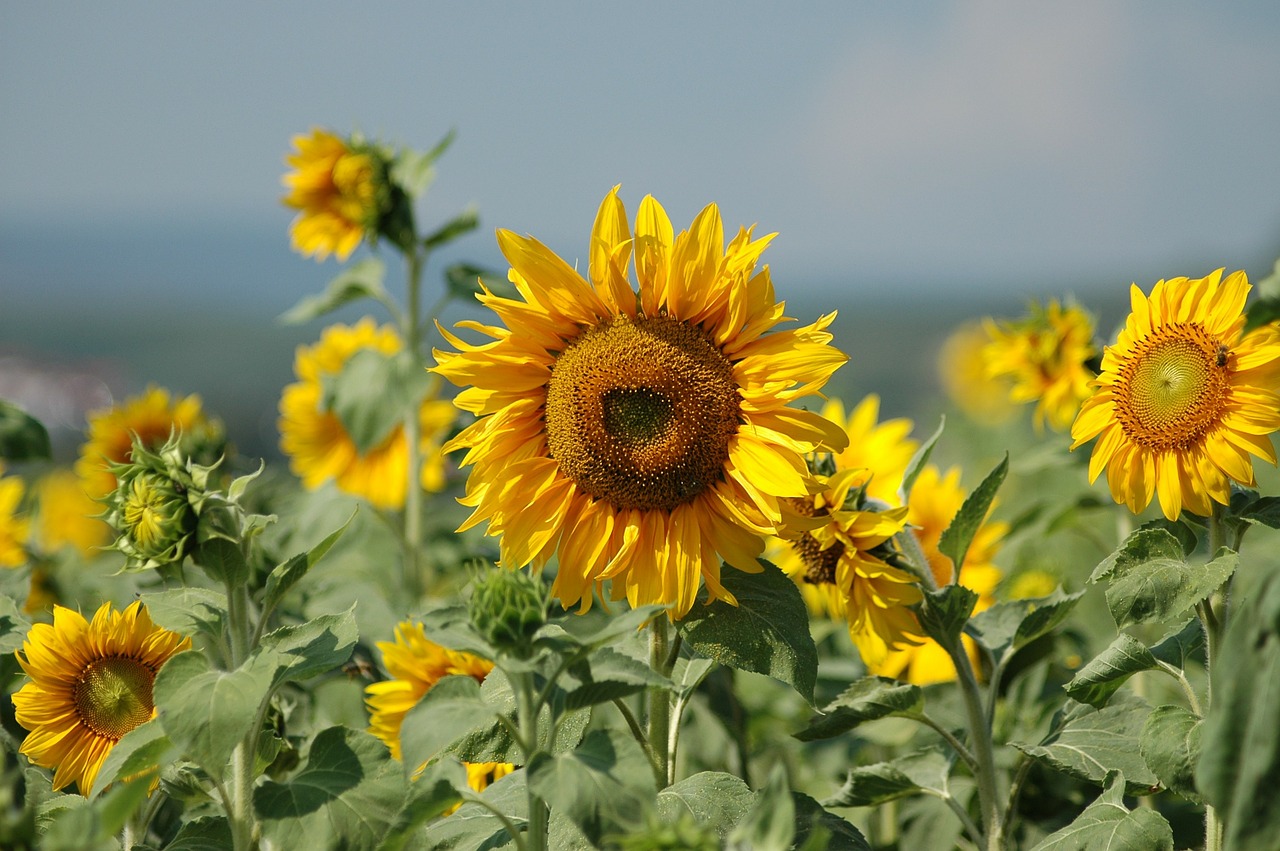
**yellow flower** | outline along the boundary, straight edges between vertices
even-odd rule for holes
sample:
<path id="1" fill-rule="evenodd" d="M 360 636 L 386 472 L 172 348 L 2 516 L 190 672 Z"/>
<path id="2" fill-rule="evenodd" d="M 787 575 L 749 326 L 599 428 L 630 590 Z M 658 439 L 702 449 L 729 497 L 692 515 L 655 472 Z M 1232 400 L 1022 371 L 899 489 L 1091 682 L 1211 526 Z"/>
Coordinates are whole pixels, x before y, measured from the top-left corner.
<path id="1" fill-rule="evenodd" d="M 1105 470 L 1112 497 L 1135 513 L 1143 511 L 1157 494 L 1165 518 L 1176 519 L 1183 508 L 1202 516 L 1211 514 L 1211 502 L 1229 503 L 1231 479 L 1249 487 L 1255 483 L 1251 455 L 1277 462 L 1269 434 L 1280 427 L 1280 333 L 1268 326 L 1243 335 L 1245 301 L 1250 287 L 1244 272 L 1235 272 L 1223 280 L 1221 269 L 1202 279 L 1175 278 L 1157 283 L 1147 298 L 1136 285 L 1131 288 L 1131 312 L 1115 346 L 1106 347 L 1093 394 L 1084 404 L 1072 427 L 1072 450 L 1096 437 L 1088 471 L 1091 483 Z"/>
<path id="2" fill-rule="evenodd" d="M 25 491 L 23 480 L 15 476 L 3 476 L 3 467 L 0 467 L 0 567 L 14 568 L 24 565 L 28 560 L 26 546 L 30 531 L 30 519 L 18 513 Z"/>
<path id="3" fill-rule="evenodd" d="M 1093 372 L 1085 365 L 1096 353 L 1093 343 L 1093 322 L 1088 314 L 1072 303 L 1064 307 L 1055 298 L 1046 307 L 1033 303 L 1030 317 L 1018 322 L 985 321 L 984 325 L 990 341 L 982 349 L 986 378 L 1011 380 L 1010 400 L 1017 403 L 1036 402 L 1034 420 L 1037 430 L 1043 429 L 1045 421 L 1055 430 L 1065 430 L 1074 418 L 1083 400 L 1089 396 Z"/>
<path id="4" fill-rule="evenodd" d="M 935 581 L 939 586 L 951 583 L 954 570 L 951 560 L 937 549 L 941 534 L 951 523 L 965 499 L 965 493 L 960 486 L 960 469 L 952 468 L 943 477 L 935 465 L 926 465 L 920 472 L 911 491 L 907 521 L 915 530 Z M 1003 573 L 993 562 L 1008 531 L 1007 523 L 987 520 L 980 526 L 971 543 L 958 582 L 979 594 L 975 612 L 982 611 L 994 603 L 994 593 Z M 897 678 L 920 685 L 952 680 L 957 675 L 953 663 L 944 650 L 933 639 L 925 639 L 921 645 L 890 652 L 881 663 L 868 665 L 868 673 Z M 977 648 L 966 635 L 964 643 L 971 658 L 976 659 Z"/>
<path id="5" fill-rule="evenodd" d="M 900 492 L 907 466 L 920 445 L 908 437 L 913 427 L 912 420 L 901 418 L 878 422 L 880 401 L 878 395 L 872 394 L 865 397 L 846 418 L 842 403 L 836 399 L 828 400 L 821 414 L 848 435 L 848 447 L 833 456 L 837 470 L 862 470 L 855 480 L 855 486 L 866 485 L 866 495 L 894 506 L 901 505 Z"/>
<path id="6" fill-rule="evenodd" d="M 48 473 L 36 483 L 37 512 L 36 516 L 37 538 L 43 551 L 54 552 L 66 546 L 72 547 L 82 556 L 88 557 L 110 541 L 110 528 L 98 515 L 103 514 L 104 506 L 86 493 L 81 479 L 70 470 L 60 469 Z"/>
<path id="7" fill-rule="evenodd" d="M 323 261 L 331 252 L 339 260 L 346 260 L 368 234 L 375 234 L 388 191 L 385 182 L 385 166 L 376 154 L 324 130 L 313 128 L 310 136 L 298 135 L 292 141 L 298 152 L 286 156 L 286 162 L 296 170 L 285 175 L 282 181 L 290 190 L 282 200 L 284 204 L 300 211 L 290 227 L 292 247 L 301 253 Z"/>
<path id="8" fill-rule="evenodd" d="M 762 541 L 781 522 L 780 498 L 806 498 L 814 487 L 803 456 L 823 443 L 842 450 L 845 436 L 815 413 L 788 408 L 788 403 L 818 391 L 846 356 L 829 346 L 832 313 L 803 328 L 777 331 L 784 305 L 776 303 L 768 267 L 755 264 L 772 237 L 757 239 L 744 227 L 727 246 L 717 205 L 704 207 L 687 230 L 676 236 L 665 211 L 651 196 L 642 201 L 632 230 L 616 187 L 603 200 L 591 235 L 586 278 L 534 238 L 499 230 L 498 239 L 520 298 L 509 299 L 487 292 L 479 297 L 507 326 L 459 323 L 493 340 L 476 346 L 443 332 L 458 351 L 436 351 L 438 372 L 464 388 L 455 404 L 481 418 L 445 447 L 468 449 L 462 464 L 473 466 L 462 502 L 475 510 L 462 529 L 487 521 L 489 535 L 501 536 L 501 559 L 506 566 L 540 568 L 558 552 L 560 562 L 552 592 L 566 605 L 590 606 L 592 592 L 610 580 L 612 596 L 633 605 L 668 604 L 677 619 L 687 613 L 704 582 L 711 598 L 736 602 L 720 583 L 720 560 L 747 572 L 758 572 Z M 633 263 L 639 292 L 629 280 Z"/>
<path id="9" fill-rule="evenodd" d="M 1058 579 L 1047 571 L 1036 569 L 1030 569 L 1017 574 L 1009 585 L 1007 595 L 1012 600 L 1033 599 L 1048 596 L 1059 587 Z"/>
<path id="10" fill-rule="evenodd" d="M 1004 388 L 987 377 L 984 349 L 990 339 L 986 331 L 979 323 L 965 323 L 950 334 L 939 349 L 937 363 L 940 382 L 949 399 L 971 418 L 986 425 L 997 425 L 1011 419 L 1015 410 Z"/>
<path id="11" fill-rule="evenodd" d="M 121 405 L 89 413 L 88 421 L 88 440 L 82 447 L 75 468 L 86 494 L 91 498 L 98 499 L 114 491 L 117 484 L 116 478 L 109 468 L 108 462 L 126 463 L 131 455 L 133 435 L 137 435 L 143 445 L 149 448 L 158 448 L 175 432 L 191 436 L 204 432 L 216 432 L 216 426 L 203 415 L 200 398 L 194 394 L 173 401 L 167 391 L 153 386 L 140 396 L 128 398 Z"/>
<path id="12" fill-rule="evenodd" d="M 34 624 L 16 657 L 30 680 L 13 697 L 17 722 L 30 732 L 19 749 L 37 765 L 55 769 L 52 787 L 56 790 L 74 782 L 81 794 L 87 795 L 107 755 L 121 737 L 155 715 L 152 689 L 156 674 L 170 657 L 190 647 L 190 639 L 155 626 L 141 603 L 135 602 L 120 613 L 104 602 L 90 622 L 77 612 L 55 605 L 52 624 Z"/>
<path id="13" fill-rule="evenodd" d="M 387 745 L 396 760 L 402 759 L 400 733 L 405 716 L 432 687 L 444 677 L 452 675 L 470 676 L 482 682 L 493 667 L 492 663 L 465 652 L 448 650 L 427 638 L 421 623 L 403 622 L 395 629 L 395 641 L 376 643 L 383 656 L 383 664 L 391 679 L 366 686 L 366 703 L 370 712 L 370 731 Z M 491 783 L 512 772 L 515 766 L 507 763 L 467 763 L 468 785 L 480 792 Z"/>
<path id="14" fill-rule="evenodd" d="M 353 326 L 335 325 L 325 329 L 318 344 L 297 348 L 294 369 L 300 381 L 286 386 L 281 397 L 279 426 L 282 451 L 289 457 L 290 467 L 308 489 L 315 489 L 332 480 L 341 491 L 363 497 L 379 507 L 400 509 L 405 503 L 409 460 L 408 445 L 402 425 L 395 426 L 379 445 L 362 454 L 337 415 L 324 407 L 324 380 L 340 373 L 347 362 L 358 351 L 369 349 L 391 357 L 403 348 L 399 336 L 390 325 L 378 326 L 367 316 Z M 420 410 L 421 484 L 427 491 L 437 492 L 445 486 L 444 460 L 440 447 L 444 434 L 454 419 L 455 409 L 447 400 L 425 400 Z"/>

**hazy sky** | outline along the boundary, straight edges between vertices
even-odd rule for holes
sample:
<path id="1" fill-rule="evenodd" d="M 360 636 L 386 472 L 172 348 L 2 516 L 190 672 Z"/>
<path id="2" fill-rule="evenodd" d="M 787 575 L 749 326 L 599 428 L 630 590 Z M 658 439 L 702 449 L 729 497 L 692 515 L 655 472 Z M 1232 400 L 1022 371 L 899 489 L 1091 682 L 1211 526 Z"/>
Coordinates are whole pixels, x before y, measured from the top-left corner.
<path id="1" fill-rule="evenodd" d="M 914 282 L 1023 287 L 1027 291 L 1205 273 L 1218 265 L 1268 272 L 1280 243 L 1280 4 L 1152 2 L 735 2 L 309 3 L 5 3 L 0 6 L 0 227 L 147 228 L 151 222 L 243 222 L 283 232 L 291 215 L 278 205 L 282 160 L 292 136 L 318 124 L 427 148 L 452 127 L 458 134 L 422 214 L 431 223 L 474 201 L 485 225 L 475 244 L 490 252 L 494 226 L 534 233 L 571 260 L 585 253 L 588 229 L 604 192 L 619 182 L 629 209 L 652 192 L 682 226 L 709 200 L 720 204 L 728 225 L 751 224 L 781 234 L 767 255 L 777 280 L 802 279 L 853 294 Z"/>

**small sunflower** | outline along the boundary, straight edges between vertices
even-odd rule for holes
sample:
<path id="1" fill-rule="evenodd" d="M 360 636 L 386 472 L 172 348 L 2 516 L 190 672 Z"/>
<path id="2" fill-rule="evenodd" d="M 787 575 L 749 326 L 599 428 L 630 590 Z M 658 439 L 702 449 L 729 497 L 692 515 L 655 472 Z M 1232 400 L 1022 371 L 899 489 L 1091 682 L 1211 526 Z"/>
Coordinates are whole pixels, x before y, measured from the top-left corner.
<path id="1" fill-rule="evenodd" d="M 356 352 L 368 349 L 390 357 L 403 348 L 397 332 L 389 325 L 378 326 L 367 316 L 352 326 L 336 325 L 326 328 L 317 344 L 297 348 L 294 370 L 300 380 L 284 388 L 280 404 L 281 449 L 289 458 L 290 467 L 308 489 L 315 489 L 332 480 L 341 491 L 366 498 L 379 507 L 399 509 L 405 504 L 409 451 L 403 427 L 397 424 L 378 446 L 362 453 L 337 415 L 324 407 L 324 380 L 337 375 Z M 445 432 L 452 423 L 456 412 L 449 401 L 428 399 L 420 409 L 421 485 L 428 491 L 437 492 L 445 486 L 445 463 L 440 447 Z"/>
<path id="2" fill-rule="evenodd" d="M 819 446 L 842 450 L 845 435 L 815 413 L 789 408 L 791 402 L 818 391 L 846 357 L 829 345 L 832 313 L 801 329 L 777 330 L 785 306 L 775 302 L 768 266 L 755 267 L 771 237 L 755 239 L 745 227 L 726 246 L 719 209 L 711 203 L 677 236 L 663 208 L 650 196 L 642 201 L 632 230 L 616 187 L 603 200 L 592 231 L 585 278 L 537 240 L 500 229 L 498 239 L 520 299 L 507 299 L 487 291 L 479 297 L 507 327 L 459 323 L 492 339 L 475 346 L 441 330 L 458 351 L 436 351 L 437 372 L 462 387 L 455 404 L 481 418 L 445 447 L 468 449 L 462 464 L 473 466 L 462 502 L 475 510 L 462 529 L 487 521 L 489 535 L 501 536 L 501 560 L 506 566 L 542 565 L 560 555 L 553 593 L 566 605 L 590 606 L 593 591 L 610 580 L 612 597 L 636 605 L 668 604 L 677 619 L 688 612 L 702 583 L 712 599 L 735 600 L 720 584 L 720 560 L 747 572 L 758 572 L 763 540 L 782 521 L 782 498 L 807 498 L 815 488 L 803 458 Z M 634 264 L 638 293 L 628 276 Z"/>
<path id="3" fill-rule="evenodd" d="M 1006 422 L 1015 414 L 1015 409 L 1004 387 L 988 379 L 984 350 L 989 341 L 988 332 L 977 322 L 962 324 L 946 338 L 938 352 L 937 365 L 939 380 L 949 399 L 967 416 L 980 423 L 993 426 Z"/>
<path id="4" fill-rule="evenodd" d="M 121 737 L 155 715 L 152 687 L 157 673 L 170 657 L 190 647 L 190 639 L 155 626 L 141 603 L 135 602 L 119 613 L 105 602 L 88 622 L 80 613 L 55 605 L 52 624 L 34 624 L 16 658 L 30 679 L 13 697 L 17 722 L 29 732 L 20 749 L 34 764 L 54 769 L 53 788 L 57 790 L 74 782 L 82 795 L 87 795 L 107 755 Z"/>
<path id="5" fill-rule="evenodd" d="M 1107 346 L 1092 395 L 1085 402 L 1072 427 L 1072 450 L 1097 437 L 1090 460 L 1089 478 L 1091 483 L 1105 470 L 1113 499 L 1138 514 L 1157 496 L 1166 519 L 1176 519 L 1183 509 L 1208 517 L 1213 503 L 1228 504 L 1231 480 L 1247 486 L 1255 484 L 1251 455 L 1277 462 L 1269 434 L 1280 427 L 1280 334 L 1270 325 L 1244 335 L 1244 305 L 1250 288 L 1244 271 L 1235 272 L 1223 279 L 1221 269 L 1202 279 L 1175 278 L 1157 283 L 1147 298 L 1136 285 L 1131 288 L 1131 312 L 1115 346 Z"/>
<path id="6" fill-rule="evenodd" d="M 90 556 L 110 542 L 110 527 L 99 517 L 103 512 L 103 505 L 89 496 L 80 478 L 69 469 L 57 469 L 43 476 L 35 485 L 36 505 L 36 537 L 43 552 L 55 552 L 64 547 L 71 547 L 83 557 Z"/>
<path id="7" fill-rule="evenodd" d="M 30 519 L 19 512 L 25 491 L 25 486 L 21 478 L 3 475 L 3 466 L 0 466 L 0 567 L 16 568 L 26 564 L 28 559 L 26 547 L 30 533 Z"/>
<path id="8" fill-rule="evenodd" d="M 377 234 L 379 219 L 387 203 L 388 193 L 384 162 L 371 148 L 339 137 L 327 131 L 316 128 L 309 135 L 297 135 L 292 141 L 298 152 L 286 156 L 286 162 L 296 170 L 286 174 L 281 181 L 290 191 L 282 200 L 284 204 L 300 211 L 290 227 L 292 248 L 303 254 L 323 261 L 331 253 L 340 261 L 346 260 L 366 236 Z"/>
<path id="9" fill-rule="evenodd" d="M 940 552 L 938 544 L 943 532 L 951 523 L 967 496 L 960 485 L 960 468 L 951 468 L 944 476 L 935 465 L 925 465 L 915 481 L 909 499 L 907 521 L 914 529 L 936 583 L 940 586 L 953 582 L 954 566 L 949 557 Z M 985 520 L 975 534 L 956 582 L 979 594 L 975 612 L 983 611 L 995 602 L 994 593 L 1004 573 L 994 563 L 1008 529 L 1008 523 Z M 953 680 L 956 676 L 955 667 L 947 653 L 933 639 L 924 639 L 921 644 L 889 652 L 881 662 L 867 664 L 870 674 L 897 678 L 920 685 Z M 965 635 L 963 641 L 971 658 L 976 660 L 977 646 Z"/>
<path id="10" fill-rule="evenodd" d="M 1046 419 L 1052 429 L 1066 430 L 1077 413 L 1083 400 L 1089 396 L 1093 373 L 1086 364 L 1097 354 L 1093 344 L 1094 322 L 1085 311 L 1073 304 L 1063 305 L 1055 298 L 1045 306 L 1033 304 L 1029 318 L 1015 322 L 999 322 L 987 320 L 983 323 L 990 340 L 982 349 L 986 378 L 1010 381 L 1010 401 L 1017 403 L 1036 402 L 1034 420 L 1037 430 L 1043 429 Z"/>
<path id="11" fill-rule="evenodd" d="M 115 490 L 117 482 L 109 463 L 123 464 L 129 460 L 134 434 L 148 448 L 159 448 L 174 433 L 182 434 L 185 440 L 192 443 L 207 442 L 211 444 L 220 443 L 220 426 L 203 415 L 200 397 L 194 394 L 174 400 L 165 389 L 150 386 L 143 395 L 128 398 L 120 405 L 90 413 L 88 419 L 88 438 L 74 467 L 86 494 L 98 500 Z"/>
<path id="12" fill-rule="evenodd" d="M 876 394 L 869 394 L 846 417 L 842 403 L 837 399 L 828 400 L 821 414 L 847 434 L 848 447 L 833 456 L 837 470 L 862 470 L 862 474 L 854 480 L 857 486 L 865 486 L 866 496 L 893 506 L 901 504 L 900 492 L 907 467 L 919 446 L 918 442 L 908 437 L 914 425 L 910 419 L 898 418 L 879 422 L 880 400 Z"/>
<path id="13" fill-rule="evenodd" d="M 470 676 L 482 682 L 493 667 L 492 663 L 465 652 L 449 650 L 426 638 L 422 623 L 403 622 L 396 628 L 394 642 L 377 642 L 383 658 L 383 664 L 391 679 L 366 686 L 366 703 L 370 712 L 370 732 L 386 744 L 395 759 L 401 760 L 400 732 L 405 716 L 432 687 L 444 677 L 452 675 Z M 466 763 L 468 784 L 477 791 L 481 791 L 491 783 L 512 772 L 515 766 L 507 763 Z"/>

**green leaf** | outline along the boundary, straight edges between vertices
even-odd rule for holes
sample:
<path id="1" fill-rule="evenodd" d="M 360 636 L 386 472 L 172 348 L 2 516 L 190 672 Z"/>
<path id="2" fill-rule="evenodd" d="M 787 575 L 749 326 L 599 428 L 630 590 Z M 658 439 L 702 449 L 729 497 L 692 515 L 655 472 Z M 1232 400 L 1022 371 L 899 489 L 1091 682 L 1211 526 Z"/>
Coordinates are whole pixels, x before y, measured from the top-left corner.
<path id="1" fill-rule="evenodd" d="M 1228 550 L 1221 550 L 1216 558 L 1204 565 L 1192 565 L 1184 561 L 1160 558 L 1116 569 L 1106 593 L 1107 602 L 1118 627 L 1122 629 L 1130 625 L 1155 621 L 1169 621 L 1183 615 L 1197 603 L 1208 597 L 1233 574 L 1239 563 L 1238 554 Z"/>
<path id="2" fill-rule="evenodd" d="M 267 781 L 254 788 L 253 801 L 255 810 L 264 823 L 264 832 L 284 840 L 281 847 L 293 845 L 288 841 L 297 819 L 306 819 L 323 826 L 323 833 L 340 840 L 340 847 L 373 849 L 381 841 L 400 810 L 406 792 L 403 774 L 381 741 L 366 732 L 338 726 L 320 731 L 311 744 L 306 762 L 300 771 L 286 782 Z"/>
<path id="3" fill-rule="evenodd" d="M 560 810 L 595 844 L 607 833 L 634 828 L 654 790 L 650 762 L 628 731 L 612 728 L 591 731 L 578 749 L 572 752 L 552 755 L 541 752 L 536 753 L 527 769 L 528 786 L 554 810 Z"/>
<path id="4" fill-rule="evenodd" d="M 1271 296 L 1260 298 L 1252 302 L 1247 309 L 1246 315 L 1245 332 L 1250 331 L 1254 329 L 1280 320 L 1280 297 Z"/>
<path id="5" fill-rule="evenodd" d="M 490 785 L 481 794 L 488 807 L 478 803 L 466 803 L 447 818 L 437 820 L 428 827 L 422 847 L 437 851 L 486 851 L 513 847 L 505 826 L 497 819 L 492 810 L 505 814 L 518 830 L 524 827 L 527 821 L 528 794 L 525 783 L 525 771 L 519 770 Z"/>
<path id="6" fill-rule="evenodd" d="M 1280 796 L 1274 793 L 1280 782 L 1280 726 L 1277 722 L 1277 709 L 1280 705 L 1280 574 L 1273 570 L 1243 571 L 1232 589 L 1233 610 L 1210 673 L 1213 704 L 1202 728 L 1201 757 L 1195 773 L 1195 786 L 1218 811 L 1225 826 L 1225 847 L 1237 851 L 1258 851 L 1275 847 L 1275 837 L 1280 835 Z"/>
<path id="7" fill-rule="evenodd" d="M 171 842 L 164 846 L 164 851 L 223 851 L 234 846 L 229 823 L 225 817 L 206 816 L 183 823 L 177 834 Z"/>
<path id="8" fill-rule="evenodd" d="M 673 823 L 686 813 L 700 824 L 705 824 L 716 830 L 722 841 L 726 840 L 731 830 L 751 809 L 756 796 L 741 778 L 726 773 L 709 771 L 692 775 L 660 791 L 657 797 L 657 812 L 664 823 Z"/>
<path id="9" fill-rule="evenodd" d="M 795 848 L 810 849 L 809 844 L 820 831 L 826 835 L 825 842 L 815 847 L 829 851 L 873 851 L 861 832 L 846 820 L 822 808 L 818 802 L 801 792 L 792 792 L 796 816 Z"/>
<path id="10" fill-rule="evenodd" d="M 264 589 L 263 610 L 267 613 L 272 612 L 287 592 L 313 567 L 326 555 L 351 524 L 359 510 L 353 512 L 346 522 L 305 553 L 299 553 L 274 568 L 268 576 Z"/>
<path id="11" fill-rule="evenodd" d="M 722 571 L 721 582 L 738 600 L 736 607 L 720 599 L 708 605 L 696 605 L 677 627 L 684 640 L 699 653 L 729 667 L 767 675 L 790 685 L 812 705 L 817 669 L 817 652 L 809 630 L 807 609 L 796 584 L 772 564 L 762 561 L 763 573 L 749 574 L 733 569 Z"/>
<path id="12" fill-rule="evenodd" d="M 972 617 L 964 630 L 990 651 L 997 661 L 1003 661 L 1023 647 L 1051 631 L 1061 623 L 1084 595 L 1084 591 L 1068 594 L 1059 589 L 1047 597 L 1000 602 Z"/>
<path id="13" fill-rule="evenodd" d="M 30 620 L 18 610 L 16 602 L 6 596 L 0 596 L 0 654 L 7 656 L 20 649 L 32 626 Z"/>
<path id="14" fill-rule="evenodd" d="M 391 161 L 389 175 L 390 179 L 412 198 L 421 197 L 426 191 L 434 177 L 434 163 L 450 146 L 456 134 L 456 130 L 450 130 L 433 148 L 425 152 L 420 152 L 406 148 L 397 151 Z"/>
<path id="15" fill-rule="evenodd" d="M 279 661 L 273 680 L 273 689 L 287 682 L 298 682 L 338 668 L 348 660 L 358 638 L 358 631 L 354 615 L 355 603 L 343 614 L 325 615 L 299 625 L 282 627 L 262 637 L 260 648 L 278 655 Z"/>
<path id="16" fill-rule="evenodd" d="M 880 677 L 868 677 L 854 683 L 824 709 L 824 714 L 812 718 L 806 728 L 794 736 L 801 741 L 813 741 L 839 736 L 867 721 L 895 715 L 910 715 L 918 713 L 923 707 L 924 698 L 922 689 L 918 686 Z"/>
<path id="17" fill-rule="evenodd" d="M 671 681 L 657 673 L 648 665 L 607 647 L 603 647 L 596 650 L 587 658 L 570 667 L 561 683 L 567 692 L 564 708 L 572 710 L 606 702 L 640 692 L 650 687 L 673 688 Z"/>
<path id="18" fill-rule="evenodd" d="M 228 767 L 233 749 L 253 728 L 260 707 L 270 694 L 275 665 L 260 657 L 253 657 L 243 666 L 232 672 L 214 670 L 203 655 L 193 650 L 173 656 L 158 673 L 153 687 L 155 703 L 161 726 L 174 744 L 215 779 L 222 780 Z"/>
<path id="19" fill-rule="evenodd" d="M 1193 618 L 1181 627 L 1174 629 L 1151 648 L 1153 656 L 1159 661 L 1183 670 L 1189 657 L 1204 646 L 1205 636 L 1203 626 L 1197 618 Z"/>
<path id="20" fill-rule="evenodd" d="M 1034 847 L 1031 851 L 1174 851 L 1174 843 L 1171 825 L 1154 809 L 1142 808 L 1130 811 L 1123 804 L 1127 779 L 1119 772 L 1110 772 L 1105 779 L 1104 792 L 1070 824 L 1047 837 Z"/>
<path id="21" fill-rule="evenodd" d="M 941 417 L 938 426 L 929 438 L 922 443 L 910 460 L 904 474 L 903 484 L 901 490 L 903 500 L 902 504 L 907 504 L 907 500 L 917 478 L 926 465 L 937 442 L 943 433 L 945 425 L 945 417 Z"/>
<path id="22" fill-rule="evenodd" d="M 1159 780 L 1147 766 L 1140 752 L 1141 731 L 1151 709 L 1144 700 L 1133 698 L 1123 701 L 1114 701 L 1102 709 L 1071 702 L 1057 715 L 1053 731 L 1038 745 L 1011 743 L 1015 748 L 1072 776 L 1101 785 L 1112 771 L 1120 771 L 1129 782 L 1131 794 L 1148 794 L 1159 786 Z"/>
<path id="23" fill-rule="evenodd" d="M 449 808 L 462 801 L 462 791 L 469 789 L 466 770 L 461 761 L 446 757 L 428 765 L 420 776 L 410 783 L 406 800 L 379 847 L 379 851 L 401 851 L 422 824 L 445 813 Z"/>
<path id="24" fill-rule="evenodd" d="M 410 773 L 439 754 L 444 748 L 472 731 L 490 726 L 496 713 L 480 696 L 480 686 L 473 678 L 463 675 L 455 675 L 442 678 L 432 686 L 406 715 L 401 725 L 401 746 L 405 770 Z"/>
<path id="25" fill-rule="evenodd" d="M 1098 707 L 1105 705 L 1115 691 L 1133 674 L 1158 667 L 1161 662 L 1182 670 L 1189 655 L 1203 645 L 1204 633 L 1199 621 L 1193 619 L 1150 648 L 1126 633 L 1121 633 L 1110 646 L 1078 671 L 1075 676 L 1064 688 L 1071 697 L 1078 701 Z"/>
<path id="26" fill-rule="evenodd" d="M 223 584 L 240 585 L 247 581 L 249 573 L 249 566 L 240 544 L 221 537 L 216 537 L 199 543 L 192 554 L 193 560 L 214 580 Z"/>
<path id="27" fill-rule="evenodd" d="M 756 797 L 755 804 L 730 834 L 727 845 L 728 851 L 790 851 L 795 834 L 795 807 L 787 781 L 786 768 L 779 762 L 771 771 L 765 786 Z"/>
<path id="28" fill-rule="evenodd" d="M 938 543 L 938 550 L 951 558 L 954 566 L 953 575 L 959 575 L 970 545 L 978 530 L 985 521 L 998 490 L 1008 472 L 1008 453 L 966 499 L 948 527 L 943 531 Z"/>
<path id="29" fill-rule="evenodd" d="M 385 265 L 378 258 L 370 257 L 351 264 L 332 279 L 323 294 L 306 296 L 277 320 L 283 324 L 294 325 L 306 323 L 336 310 L 352 302 L 365 298 L 370 298 L 386 304 L 389 299 L 383 283 L 385 276 Z"/>
<path id="30" fill-rule="evenodd" d="M 592 615 L 570 615 L 542 628 L 535 637 L 535 646 L 544 646 L 560 651 L 566 646 L 579 650 L 591 651 L 613 643 L 622 638 L 634 635 L 656 616 L 665 610 L 663 606 L 649 605 L 594 619 Z"/>
<path id="31" fill-rule="evenodd" d="M 0 459 L 12 461 L 50 460 L 52 456 L 50 440 L 46 429 L 41 423 L 13 403 L 0 399 Z"/>
<path id="32" fill-rule="evenodd" d="M 508 281 L 506 277 L 486 268 L 465 263 L 457 263 L 445 268 L 444 273 L 447 291 L 453 298 L 469 300 L 482 293 L 481 283 L 491 294 L 508 299 L 519 299 L 519 293 L 513 284 Z"/>
<path id="33" fill-rule="evenodd" d="M 1142 565 L 1169 561 L 1181 563 L 1185 561 L 1186 553 L 1179 539 L 1167 529 L 1160 526 L 1146 525 L 1129 536 L 1122 545 L 1095 568 L 1089 579 L 1090 584 L 1115 575 L 1120 575 Z"/>
<path id="34" fill-rule="evenodd" d="M 429 250 L 451 242 L 459 237 L 476 229 L 479 225 L 479 216 L 478 211 L 473 205 L 469 207 L 422 239 L 423 246 Z"/>
<path id="35" fill-rule="evenodd" d="M 978 594 L 965 586 L 953 584 L 944 586 L 935 591 L 926 591 L 917 607 L 918 619 L 925 633 L 945 647 L 956 645 L 978 599 Z"/>
<path id="36" fill-rule="evenodd" d="M 141 599 L 154 623 L 158 626 L 185 636 L 195 636 L 200 633 L 215 641 L 221 639 L 224 614 L 227 608 L 227 602 L 224 594 L 208 589 L 196 587 L 183 587 L 174 589 L 144 594 Z"/>
<path id="37" fill-rule="evenodd" d="M 849 771 L 844 786 L 831 798 L 823 803 L 824 807 L 874 806 L 925 790 L 932 790 L 945 795 L 951 761 L 939 750 L 929 749 L 892 760 L 854 768 Z"/>
<path id="38" fill-rule="evenodd" d="M 396 427 L 402 423 L 405 411 L 415 409 L 425 394 L 430 378 L 407 351 L 388 356 L 374 349 L 366 348 L 355 352 L 343 365 L 339 373 L 322 376 L 322 407 L 336 416 L 361 454 L 367 454 L 382 444 Z"/>
<path id="39" fill-rule="evenodd" d="M 1200 804 L 1201 799 L 1194 786 L 1194 770 L 1199 759 L 1202 721 L 1198 716 L 1181 706 L 1163 705 L 1155 709 L 1147 719 L 1141 735 L 1141 753 L 1148 766 L 1168 790 Z"/>
<path id="40" fill-rule="evenodd" d="M 157 772 L 172 762 L 177 755 L 177 750 L 169 740 L 158 722 L 153 719 L 138 726 L 121 738 L 111 750 L 102 764 L 89 797 L 97 797 L 106 787 L 120 778 L 132 778 L 144 773 Z"/>

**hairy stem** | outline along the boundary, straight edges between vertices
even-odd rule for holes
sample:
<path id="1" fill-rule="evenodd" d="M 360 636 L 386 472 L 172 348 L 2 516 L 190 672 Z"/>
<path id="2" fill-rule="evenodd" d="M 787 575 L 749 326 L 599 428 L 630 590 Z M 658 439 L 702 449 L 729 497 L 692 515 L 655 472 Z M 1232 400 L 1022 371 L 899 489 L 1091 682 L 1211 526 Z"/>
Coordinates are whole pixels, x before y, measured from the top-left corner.
<path id="1" fill-rule="evenodd" d="M 648 739 L 654 754 L 655 779 L 659 788 L 665 788 L 673 782 L 673 770 L 670 748 L 671 707 L 669 693 L 662 687 L 651 687 L 649 693 Z M 650 664 L 653 669 L 665 677 L 671 675 L 669 666 L 671 643 L 668 617 L 664 612 L 650 621 Z"/>

